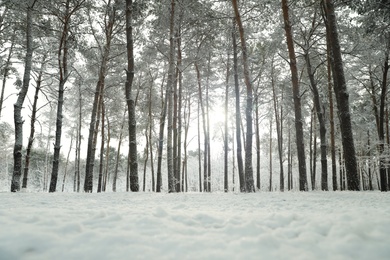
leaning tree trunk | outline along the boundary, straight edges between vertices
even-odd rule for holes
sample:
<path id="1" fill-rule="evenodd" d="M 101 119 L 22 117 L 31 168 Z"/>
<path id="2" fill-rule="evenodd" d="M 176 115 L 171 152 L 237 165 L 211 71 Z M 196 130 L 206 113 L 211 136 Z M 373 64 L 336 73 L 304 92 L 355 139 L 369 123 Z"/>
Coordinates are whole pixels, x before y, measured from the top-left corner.
<path id="1" fill-rule="evenodd" d="M 284 191 L 284 177 L 283 156 L 283 145 L 282 126 L 281 128 L 282 120 L 282 107 L 280 113 L 280 119 L 279 116 L 279 103 L 276 94 L 274 78 L 274 65 L 272 61 L 271 76 L 271 81 L 273 96 L 273 101 L 275 118 L 278 146 L 279 161 L 280 173 L 280 191 Z"/>
<path id="2" fill-rule="evenodd" d="M 250 76 L 249 62 L 247 56 L 247 52 L 246 41 L 243 27 L 240 14 L 238 8 L 237 0 L 232 0 L 235 17 L 236 21 L 239 31 L 241 43 L 242 54 L 244 75 L 244 79 L 246 87 L 247 94 L 246 105 L 246 131 L 245 154 L 245 174 L 246 192 L 255 192 L 255 187 L 253 177 L 252 154 L 253 125 L 253 120 L 252 116 L 253 108 L 253 91 L 252 82 Z"/>
<path id="3" fill-rule="evenodd" d="M 26 49 L 25 64 L 22 87 L 18 95 L 18 99 L 14 105 L 14 114 L 15 134 L 15 138 L 13 154 L 14 162 L 14 167 L 11 184 L 11 192 L 16 192 L 20 190 L 20 180 L 22 172 L 22 158 L 23 136 L 23 119 L 21 115 L 24 101 L 27 94 L 30 80 L 30 75 L 32 66 L 33 46 L 33 37 L 32 33 L 33 17 L 33 8 L 37 0 L 31 0 L 27 8 L 27 24 L 26 35 Z"/>
<path id="4" fill-rule="evenodd" d="M 301 101 L 301 96 L 298 75 L 296 56 L 295 54 L 293 37 L 291 24 L 289 16 L 289 9 L 287 0 L 282 0 L 282 6 L 285 28 L 287 45 L 289 54 L 291 75 L 292 77 L 292 86 L 294 103 L 295 119 L 296 139 L 297 151 L 298 155 L 299 173 L 299 187 L 300 191 L 307 191 L 307 181 L 306 164 L 305 151 L 303 131 L 303 123 Z"/>
<path id="5" fill-rule="evenodd" d="M 12 63 L 11 60 L 14 50 L 15 44 L 16 44 L 15 40 L 16 36 L 16 31 L 14 31 L 11 40 L 11 45 L 9 48 L 9 50 L 7 58 L 4 66 L 2 78 L 2 87 L 0 97 L 0 120 L 1 118 L 2 110 L 3 108 L 4 94 L 6 86 L 6 83 L 9 76 L 9 72 L 11 68 Z"/>
<path id="6" fill-rule="evenodd" d="M 328 37 L 331 49 L 331 58 L 334 81 L 334 88 L 338 110 L 342 140 L 345 162 L 348 190 L 359 190 L 359 180 L 358 176 L 356 155 L 353 136 L 349 104 L 349 95 L 347 89 L 345 78 L 342 58 L 337 27 L 336 17 L 334 7 L 333 0 L 325 0 L 326 22 L 327 37 Z"/>
<path id="7" fill-rule="evenodd" d="M 137 146 L 136 127 L 135 107 L 135 103 L 134 99 L 132 95 L 132 85 L 134 77 L 134 70 L 133 37 L 132 27 L 133 13 L 133 0 L 126 0 L 126 29 L 127 51 L 127 60 L 128 64 L 126 74 L 126 98 L 128 109 L 129 123 L 129 149 L 130 171 L 130 191 L 136 192 L 139 190 L 138 175 Z"/>
<path id="8" fill-rule="evenodd" d="M 43 70 L 45 60 L 45 56 L 42 62 L 42 66 L 39 73 L 38 77 L 36 81 L 36 85 L 35 89 L 34 100 L 32 108 L 31 122 L 30 127 L 30 134 L 26 151 L 25 163 L 24 168 L 23 179 L 22 188 L 27 188 L 28 176 L 30 160 L 30 157 L 34 139 L 35 133 L 35 124 L 37 117 L 37 109 L 38 97 L 41 87 L 42 80 Z"/>
<path id="9" fill-rule="evenodd" d="M 307 70 L 309 77 L 311 88 L 313 94 L 313 98 L 319 124 L 320 129 L 321 155 L 321 190 L 328 190 L 328 180 L 327 159 L 327 155 L 326 132 L 326 126 L 324 112 L 324 107 L 321 102 L 319 93 L 317 85 L 314 77 L 314 73 L 311 64 L 311 60 L 309 54 L 305 53 L 306 64 Z M 328 94 L 331 95 L 331 93 Z"/>
<path id="10" fill-rule="evenodd" d="M 84 191 L 91 193 L 93 189 L 93 174 L 95 158 L 97 138 L 100 119 L 100 113 L 102 104 L 102 100 L 105 83 L 105 78 L 107 74 L 107 69 L 109 58 L 111 45 L 111 41 L 113 37 L 114 33 L 114 27 L 116 20 L 116 8 L 111 11 L 107 11 L 108 13 L 106 17 L 109 19 L 105 21 L 106 42 L 102 54 L 99 71 L 98 80 L 95 91 L 90 123 L 89 128 L 87 152 L 86 165 L 86 171 L 84 185 Z M 111 10 L 110 8 L 107 9 Z"/>

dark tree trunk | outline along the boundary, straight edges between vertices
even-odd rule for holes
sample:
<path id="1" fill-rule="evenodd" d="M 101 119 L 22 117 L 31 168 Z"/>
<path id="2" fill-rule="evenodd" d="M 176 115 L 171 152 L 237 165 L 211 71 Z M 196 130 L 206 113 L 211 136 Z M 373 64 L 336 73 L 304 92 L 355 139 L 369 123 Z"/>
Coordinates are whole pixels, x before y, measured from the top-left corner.
<path id="1" fill-rule="evenodd" d="M 335 136 L 334 114 L 333 95 L 332 76 L 332 72 L 330 57 L 330 50 L 329 41 L 327 38 L 327 72 L 328 90 L 329 108 L 329 112 L 330 134 L 330 150 L 331 154 L 332 174 L 332 179 L 333 191 L 337 191 L 337 172 L 336 157 Z"/>
<path id="2" fill-rule="evenodd" d="M 111 45 L 111 41 L 113 37 L 114 33 L 114 26 L 116 22 L 116 8 L 112 6 L 110 0 L 107 4 L 107 8 L 105 21 L 105 35 L 106 41 L 103 49 L 101 54 L 102 56 L 101 58 L 97 85 L 96 86 L 93 104 L 89 129 L 88 142 L 86 165 L 86 170 L 84 186 L 84 192 L 92 192 L 93 188 L 93 175 L 95 158 L 97 138 L 100 121 L 100 113 L 103 102 L 103 95 L 105 83 L 105 78 L 107 74 L 108 68 L 107 69 L 109 58 Z"/>
<path id="3" fill-rule="evenodd" d="M 281 125 L 282 119 L 282 108 L 280 112 L 281 114 L 279 119 L 279 103 L 277 97 L 275 88 L 274 75 L 274 65 L 272 61 L 271 70 L 271 81 L 273 96 L 273 101 L 275 118 L 277 135 L 278 147 L 279 160 L 280 174 L 280 191 L 284 191 L 284 179 L 283 158 L 283 142 Z"/>
<path id="4" fill-rule="evenodd" d="M 35 132 L 35 124 L 37 117 L 37 106 L 39 93 L 41 89 L 42 78 L 44 66 L 45 61 L 46 57 L 44 57 L 42 63 L 41 69 L 40 69 L 38 77 L 36 81 L 36 85 L 35 89 L 34 100 L 32 108 L 31 122 L 30 127 L 30 134 L 26 151 L 25 163 L 24 168 L 23 179 L 22 188 L 27 188 L 28 176 L 31 151 L 34 140 Z"/>
<path id="5" fill-rule="evenodd" d="M 58 51 L 58 63 L 60 74 L 59 79 L 59 83 L 57 105 L 56 125 L 55 142 L 54 147 L 53 162 L 49 192 L 55 192 L 56 188 L 58 175 L 60 154 L 61 144 L 62 131 L 63 115 L 64 91 L 64 87 L 69 75 L 68 68 L 68 37 L 70 24 L 70 20 L 72 13 L 70 6 L 70 0 L 67 0 L 65 6 L 65 15 L 62 19 L 63 23 L 63 28 Z"/>
<path id="6" fill-rule="evenodd" d="M 167 160 L 168 182 L 168 192 L 174 192 L 175 190 L 174 170 L 173 163 L 173 99 L 173 93 L 175 81 L 175 31 L 175 0 L 171 0 L 170 17 L 170 27 L 169 40 L 170 44 L 169 53 L 169 65 L 167 85 L 167 92 L 168 96 L 167 105 L 167 136 Z"/>
<path id="7" fill-rule="evenodd" d="M 27 8 L 26 35 L 26 51 L 24 73 L 22 86 L 20 91 L 16 102 L 14 105 L 14 114 L 15 136 L 15 140 L 13 152 L 14 166 L 11 184 L 11 192 L 16 192 L 20 190 L 20 180 L 22 173 L 22 158 L 23 136 L 23 125 L 24 121 L 22 117 L 22 110 L 24 101 L 27 94 L 30 80 L 30 75 L 32 66 L 33 46 L 33 37 L 32 33 L 33 17 L 33 8 L 37 0 L 31 0 Z"/>
<path id="8" fill-rule="evenodd" d="M 4 94 L 6 86 L 6 83 L 9 76 L 9 72 L 12 64 L 11 59 L 14 51 L 16 34 L 16 29 L 13 33 L 11 40 L 11 45 L 9 48 L 9 50 L 6 61 L 4 66 L 2 78 L 2 87 L 0 97 L 0 120 L 1 118 L 2 110 L 3 108 Z"/>
<path id="9" fill-rule="evenodd" d="M 305 56 L 307 72 L 309 76 L 310 84 L 313 95 L 313 99 L 320 129 L 320 140 L 321 146 L 320 144 L 321 158 L 321 190 L 328 190 L 328 184 L 327 155 L 326 132 L 325 111 L 324 107 L 321 102 L 317 84 L 314 77 L 314 72 L 311 65 L 311 60 L 309 55 L 306 51 Z M 329 95 L 333 94 L 330 91 Z"/>
<path id="10" fill-rule="evenodd" d="M 134 66 L 133 43 L 133 34 L 132 30 L 133 16 L 133 0 L 126 0 L 126 37 L 127 47 L 126 45 L 127 53 L 127 65 L 125 90 L 129 121 L 128 120 L 129 134 L 129 143 L 130 177 L 130 191 L 136 192 L 139 190 L 138 175 L 137 146 L 136 127 L 135 107 L 135 103 L 134 99 L 132 95 L 132 87 L 134 76 Z"/>
<path id="11" fill-rule="evenodd" d="M 269 174 L 270 172 L 269 181 L 269 190 L 271 193 L 272 189 L 272 177 L 273 173 L 272 162 L 272 116 L 271 114 L 270 121 L 270 128 L 269 135 L 270 133 L 269 146 Z"/>
<path id="12" fill-rule="evenodd" d="M 290 24 L 288 1 L 286 0 L 282 0 L 282 6 L 284 22 L 285 26 L 286 38 L 289 55 L 292 80 L 292 86 L 294 103 L 295 119 L 296 139 L 297 151 L 298 155 L 299 173 L 299 191 L 307 191 L 307 182 L 306 163 L 304 142 L 303 131 L 303 123 L 301 103 L 301 96 L 298 75 L 296 56 L 295 54 L 293 37 L 291 23 Z"/>
<path id="13" fill-rule="evenodd" d="M 98 185 L 97 192 L 102 192 L 103 180 L 104 157 L 105 137 L 105 108 L 103 100 L 101 98 L 101 102 L 103 102 L 102 106 L 101 121 L 102 119 L 101 136 L 101 140 L 100 155 L 99 166 Z M 109 147 L 107 145 L 107 151 Z M 108 160 L 108 158 L 105 159 Z"/>
<path id="14" fill-rule="evenodd" d="M 157 169 L 157 177 L 156 175 L 157 181 L 156 188 L 156 192 L 161 192 L 162 186 L 162 156 L 163 152 L 164 136 L 165 122 L 167 110 L 167 104 L 169 92 L 168 94 L 168 89 L 167 87 L 164 100 L 162 103 L 162 110 L 160 118 L 159 127 L 159 132 L 158 149 L 158 153 L 157 158 L 158 156 Z M 161 86 L 161 89 L 163 89 L 163 85 L 165 80 L 165 78 L 163 78 Z M 163 99 L 163 91 L 161 91 L 161 99 Z"/>
<path id="15" fill-rule="evenodd" d="M 327 37 L 328 37 L 331 49 L 331 58 L 334 81 L 334 88 L 338 110 L 342 140 L 345 161 L 345 165 L 348 184 L 348 190 L 359 190 L 359 180 L 358 176 L 356 155 L 353 137 L 351 119 L 349 105 L 349 95 L 347 89 L 345 78 L 342 58 L 337 27 L 336 17 L 333 2 L 333 0 L 325 0 L 326 22 Z"/>
<path id="16" fill-rule="evenodd" d="M 243 63 L 244 79 L 246 87 L 247 96 L 246 103 L 246 131 L 245 154 L 245 174 L 246 192 L 255 192 L 255 187 L 253 177 L 252 152 L 253 128 L 253 120 L 252 116 L 253 110 L 253 91 L 252 82 L 250 76 L 249 62 L 247 56 L 247 52 L 246 41 L 243 27 L 240 14 L 238 8 L 237 0 L 232 0 L 235 17 L 236 21 L 239 31 L 241 43 L 242 55 Z"/>
<path id="17" fill-rule="evenodd" d="M 77 128 L 76 139 L 75 160 L 75 167 L 74 186 L 74 192 L 79 192 L 80 190 L 80 157 L 81 145 L 82 135 L 81 131 L 82 127 L 82 100 L 81 89 L 81 85 L 80 83 L 78 87 L 79 93 L 79 100 L 78 98 L 79 104 L 78 119 Z"/>

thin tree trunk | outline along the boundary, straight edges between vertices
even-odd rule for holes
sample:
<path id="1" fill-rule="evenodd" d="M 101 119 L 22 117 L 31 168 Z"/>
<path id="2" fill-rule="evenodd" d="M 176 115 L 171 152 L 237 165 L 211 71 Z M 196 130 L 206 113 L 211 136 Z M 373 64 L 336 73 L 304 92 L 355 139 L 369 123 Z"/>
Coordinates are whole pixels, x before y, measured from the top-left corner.
<path id="1" fill-rule="evenodd" d="M 200 120 L 200 102 L 198 98 L 197 116 L 197 124 L 198 148 L 198 166 L 199 184 L 199 192 L 202 192 L 202 173 L 201 156 L 201 139 Z"/>
<path id="2" fill-rule="evenodd" d="M 23 136 L 23 125 L 22 110 L 24 101 L 27 94 L 30 80 L 30 75 L 32 66 L 33 46 L 33 37 L 32 33 L 33 17 L 33 8 L 37 0 L 31 0 L 29 5 L 27 6 L 26 37 L 26 51 L 24 72 L 22 86 L 20 91 L 16 102 L 14 105 L 14 116 L 15 134 L 14 151 L 13 149 L 14 166 L 11 184 L 11 192 L 16 192 L 20 190 L 20 180 L 22 173 L 22 158 Z"/>
<path id="3" fill-rule="evenodd" d="M 75 166 L 74 187 L 74 192 L 79 192 L 80 190 L 80 160 L 81 144 L 82 136 L 81 132 L 82 126 L 82 98 L 81 91 L 81 87 L 80 83 L 78 87 L 79 93 L 79 105 L 77 131 L 76 143 L 75 156 Z"/>
<path id="4" fill-rule="evenodd" d="M 324 114 L 325 114 L 324 110 L 325 110 L 320 99 L 318 88 L 314 76 L 314 72 L 311 65 L 311 60 L 309 55 L 306 51 L 305 56 L 307 72 L 309 77 L 311 88 L 313 95 L 313 99 L 318 120 L 320 129 L 321 155 L 321 189 L 328 191 L 328 175 L 327 155 L 326 132 L 326 126 Z M 328 94 L 331 95 L 331 93 Z M 316 157 L 313 158 L 316 159 Z M 315 165 L 312 166 L 315 167 Z"/>
<path id="5" fill-rule="evenodd" d="M 110 155 L 110 148 L 111 134 L 110 121 L 108 117 L 108 115 L 106 115 L 107 127 L 107 141 L 105 156 L 106 160 L 104 170 L 102 184 L 102 192 L 106 192 L 107 182 L 109 179 L 108 177 L 109 173 L 109 165 L 110 159 L 109 161 Z M 124 118 L 125 118 L 127 109 L 126 108 L 123 117 Z"/>
<path id="6" fill-rule="evenodd" d="M 282 6 L 284 22 L 285 26 L 286 38 L 289 55 L 292 81 L 292 85 L 294 104 L 295 117 L 296 139 L 297 151 L 298 155 L 299 173 L 299 191 L 307 191 L 307 184 L 306 163 L 304 142 L 303 131 L 303 123 L 301 101 L 301 96 L 299 83 L 296 57 L 294 48 L 294 44 L 291 24 L 290 22 L 288 2 L 287 0 L 282 0 Z"/>
<path id="7" fill-rule="evenodd" d="M 208 176 L 208 165 L 209 167 L 208 161 L 209 156 L 208 158 L 209 147 L 208 149 L 209 143 L 208 144 L 209 137 L 208 139 L 207 123 L 206 112 L 202 95 L 202 90 L 200 73 L 199 68 L 197 62 L 195 62 L 195 68 L 197 76 L 198 88 L 199 102 L 201 110 L 204 139 L 204 155 L 203 153 L 204 158 L 203 171 L 204 177 L 203 181 L 204 181 L 203 187 L 205 192 L 208 192 L 208 181 L 209 183 Z"/>
<path id="8" fill-rule="evenodd" d="M 30 160 L 31 151 L 34 140 L 35 132 L 35 124 L 37 117 L 37 106 L 39 93 L 41 89 L 42 78 L 45 60 L 46 58 L 45 56 L 42 61 L 42 63 L 36 83 L 34 98 L 34 101 L 32 107 L 32 111 L 30 127 L 30 134 L 26 151 L 26 155 L 25 160 L 23 177 L 22 188 L 27 188 L 28 177 Z"/>
<path id="9" fill-rule="evenodd" d="M 389 68 L 389 56 L 390 46 L 389 46 L 385 56 L 385 59 L 383 67 L 383 72 L 381 92 L 380 101 L 379 124 L 379 129 L 378 138 L 379 136 L 380 168 L 381 192 L 388 191 L 387 169 L 386 164 L 388 160 L 386 157 L 385 144 L 386 140 L 385 139 L 385 127 L 384 129 L 385 121 L 385 104 L 387 93 L 387 80 Z"/>
<path id="10" fill-rule="evenodd" d="M 161 192 L 162 186 L 162 156 L 163 152 L 164 136 L 165 122 L 167 110 L 168 94 L 169 96 L 168 89 L 167 87 L 166 90 L 164 101 L 162 103 L 162 110 L 160 118 L 159 129 L 158 153 L 157 158 L 158 156 L 157 171 L 157 179 L 156 192 Z M 165 79 L 165 76 L 162 81 L 161 88 L 162 90 Z M 163 94 L 161 94 L 161 99 L 163 99 Z"/>
<path id="11" fill-rule="evenodd" d="M 64 91 L 64 87 L 69 75 L 68 72 L 68 38 L 70 22 L 70 18 L 72 14 L 70 8 L 70 0 L 67 0 L 65 4 L 65 15 L 63 18 L 63 28 L 58 51 L 58 64 L 60 73 L 59 78 L 59 83 L 57 105 L 56 125 L 55 142 L 54 147 L 53 162 L 49 192 L 55 192 L 56 188 L 58 175 L 60 154 L 62 133 L 63 115 Z"/>
<path id="12" fill-rule="evenodd" d="M 246 192 L 245 177 L 244 168 L 242 156 L 241 132 L 240 124 L 241 120 L 240 95 L 238 75 L 238 62 L 236 34 L 234 29 L 232 33 L 233 47 L 233 66 L 234 74 L 235 96 L 235 104 L 236 110 L 235 108 L 236 134 L 236 140 L 237 160 L 238 172 L 239 176 L 240 192 Z M 235 29 L 235 25 L 233 28 Z"/>
<path id="13" fill-rule="evenodd" d="M 225 88 L 225 99 L 224 110 L 225 114 L 224 120 L 225 118 L 224 125 L 224 192 L 228 192 L 229 191 L 228 184 L 228 153 L 229 149 L 228 144 L 228 112 L 229 92 L 229 88 L 230 68 L 230 53 L 228 50 L 227 55 L 227 63 L 226 67 L 227 67 L 226 71 Z"/>
<path id="14" fill-rule="evenodd" d="M 291 130 L 289 127 L 288 138 L 288 171 L 288 175 L 287 173 L 288 179 L 288 190 L 291 190 L 292 188 L 292 161 L 291 144 Z"/>
<path id="15" fill-rule="evenodd" d="M 16 29 L 13 33 L 11 40 L 11 45 L 9 48 L 8 56 L 7 57 L 4 67 L 2 85 L 1 93 L 0 98 L 0 120 L 1 118 L 2 110 L 3 108 L 4 94 L 6 86 L 6 84 L 9 74 L 10 68 L 12 64 L 11 60 L 13 53 L 14 48 L 16 43 L 15 44 Z"/>
<path id="16" fill-rule="evenodd" d="M 181 33 L 179 29 L 179 37 L 177 38 L 177 42 L 178 48 L 177 52 L 178 80 L 178 96 L 177 127 L 177 132 L 178 130 L 177 137 L 177 144 L 176 172 L 176 176 L 178 183 L 176 186 L 176 190 L 179 191 L 183 191 L 183 188 L 180 169 L 181 169 L 182 152 L 181 148 L 183 147 L 181 146 L 182 140 L 182 101 L 183 83 L 182 70 L 181 72 L 182 61 L 181 38 Z"/>
<path id="17" fill-rule="evenodd" d="M 246 105 L 246 131 L 245 154 L 245 174 L 246 192 L 255 192 L 255 187 L 253 177 L 252 154 L 253 127 L 253 120 L 252 116 L 253 108 L 253 91 L 252 82 L 250 77 L 249 62 L 247 56 L 246 40 L 245 38 L 244 31 L 240 15 L 238 8 L 237 0 L 232 0 L 235 17 L 236 21 L 239 31 L 241 41 L 242 57 L 243 61 L 244 79 L 246 87 L 247 94 Z"/>
<path id="18" fill-rule="evenodd" d="M 270 172 L 269 181 L 269 190 L 271 193 L 272 189 L 272 176 L 273 172 L 272 163 L 272 116 L 271 114 L 270 121 L 270 128 L 269 135 L 270 133 L 269 146 L 269 174 Z"/>
<path id="19" fill-rule="evenodd" d="M 116 157 L 116 161 L 114 173 L 113 180 L 113 184 L 112 188 L 113 192 L 116 192 L 116 185 L 117 181 L 119 164 L 120 160 L 120 155 L 121 146 L 123 138 L 123 131 L 125 123 L 125 117 L 124 117 L 122 122 L 120 132 L 117 151 Z M 131 176 L 128 176 L 128 181 L 130 181 L 130 190 L 133 191 L 135 190 L 131 189 Z"/>
<path id="20" fill-rule="evenodd" d="M 86 167 L 86 171 L 84 185 L 84 192 L 92 192 L 93 188 L 93 175 L 95 159 L 97 137 L 100 120 L 100 114 L 102 102 L 103 94 L 105 83 L 105 78 L 107 74 L 108 69 L 107 67 L 110 53 L 111 43 L 114 33 L 114 27 L 116 20 L 116 9 L 111 6 L 111 0 L 107 4 L 107 10 L 105 24 L 105 34 L 106 42 L 103 49 L 99 71 L 98 80 L 95 91 L 90 123 L 89 130 L 87 152 Z"/>
<path id="21" fill-rule="evenodd" d="M 133 0 L 126 0 L 126 23 L 127 61 L 126 81 L 125 88 L 126 100 L 128 108 L 128 112 L 129 142 L 129 149 L 130 171 L 130 191 L 136 192 L 139 190 L 138 177 L 137 145 L 136 128 L 135 103 L 132 93 L 132 87 L 134 76 L 134 58 L 133 49 L 134 51 L 133 42 L 133 29 L 132 25 L 133 21 Z"/>
<path id="22" fill-rule="evenodd" d="M 101 97 L 102 106 L 101 121 L 102 119 L 101 136 L 101 140 L 100 155 L 99 166 L 98 185 L 97 191 L 98 193 L 102 192 L 103 180 L 103 173 L 104 157 L 105 137 L 105 106 L 102 98 Z M 105 159 L 108 161 L 108 158 Z"/>
<path id="23" fill-rule="evenodd" d="M 167 86 L 168 99 L 167 106 L 168 104 L 167 110 L 168 116 L 167 121 L 167 129 L 168 127 L 167 134 L 167 160 L 168 182 L 168 192 L 174 192 L 175 190 L 173 159 L 173 103 L 172 99 L 175 80 L 175 35 L 174 28 L 175 30 L 175 0 L 171 0 L 170 19 L 170 27 L 169 40 L 170 44 L 169 53 L 169 66 Z"/>
<path id="24" fill-rule="evenodd" d="M 284 178 L 283 159 L 283 140 L 282 136 L 281 127 L 282 118 L 279 118 L 279 110 L 278 108 L 279 106 L 276 94 L 274 78 L 274 65 L 272 60 L 271 71 L 271 81 L 273 96 L 273 101 L 275 118 L 277 135 L 278 147 L 279 160 L 280 174 L 280 191 L 284 191 Z"/>
<path id="25" fill-rule="evenodd" d="M 327 36 L 329 40 L 331 49 L 331 58 L 334 82 L 334 88 L 338 110 L 344 155 L 346 172 L 348 184 L 348 190 L 359 190 L 359 180 L 358 176 L 356 155 L 353 137 L 351 119 L 349 105 L 349 95 L 347 89 L 344 73 L 343 64 L 340 46 L 335 12 L 333 2 L 332 0 L 324 0 L 326 13 L 326 24 Z"/>
<path id="26" fill-rule="evenodd" d="M 146 172 L 147 164 L 149 157 L 149 142 L 148 127 L 145 131 L 145 138 L 146 142 L 144 152 L 145 157 L 144 161 L 143 174 L 143 192 L 145 192 L 146 184 Z"/>
<path id="27" fill-rule="evenodd" d="M 70 155 L 72 149 L 73 143 L 73 131 L 72 133 L 70 143 L 69 149 L 68 151 L 67 158 L 66 160 L 64 173 L 62 185 L 62 192 L 64 192 L 64 189 L 66 180 L 69 161 Z"/>

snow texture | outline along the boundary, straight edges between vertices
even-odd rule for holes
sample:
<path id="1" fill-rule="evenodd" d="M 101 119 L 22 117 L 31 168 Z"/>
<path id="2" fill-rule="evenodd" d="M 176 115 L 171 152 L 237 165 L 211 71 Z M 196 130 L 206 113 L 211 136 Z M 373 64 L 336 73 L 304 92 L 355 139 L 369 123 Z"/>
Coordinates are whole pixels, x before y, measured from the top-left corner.
<path id="1" fill-rule="evenodd" d="M 73 193 L 24 193 L 0 193 L 0 259 L 79 259 L 257 259 L 390 259 L 390 194 L 375 192 L 313 192 L 305 193 L 297 192 L 244 194 L 224 193 L 199 194 L 195 193 L 180 194 L 126 193 L 79 194 Z"/>

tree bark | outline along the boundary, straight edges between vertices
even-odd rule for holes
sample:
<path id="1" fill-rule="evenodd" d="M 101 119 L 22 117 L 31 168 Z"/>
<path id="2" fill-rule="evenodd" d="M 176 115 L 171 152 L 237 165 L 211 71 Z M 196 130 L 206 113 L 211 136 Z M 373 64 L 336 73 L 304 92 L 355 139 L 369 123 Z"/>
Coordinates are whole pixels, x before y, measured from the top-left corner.
<path id="1" fill-rule="evenodd" d="M 345 165 L 348 185 L 347 184 L 349 190 L 359 190 L 359 180 L 358 176 L 356 155 L 352 130 L 351 118 L 349 106 L 349 95 L 347 89 L 345 78 L 342 58 L 337 27 L 336 17 L 334 7 L 333 0 L 324 0 L 326 16 L 326 24 L 327 36 L 329 40 L 331 49 L 331 58 L 334 81 L 334 89 L 336 96 L 336 101 L 338 109 L 343 148 L 345 161 Z"/>
<path id="2" fill-rule="evenodd" d="M 286 38 L 289 55 L 290 63 L 289 61 L 292 79 L 292 86 L 294 103 L 295 119 L 296 139 L 297 151 L 298 155 L 299 173 L 299 191 L 307 191 L 307 180 L 306 165 L 305 150 L 303 132 L 303 123 L 301 103 L 301 96 L 298 75 L 296 56 L 295 54 L 293 37 L 291 24 L 289 16 L 289 9 L 287 0 L 282 0 L 282 4 L 283 16 L 285 26 Z"/>
<path id="3" fill-rule="evenodd" d="M 13 150 L 14 166 L 11 184 L 11 192 L 16 192 L 20 190 L 20 180 L 22 172 L 22 158 L 23 136 L 23 125 L 24 121 L 21 114 L 22 114 L 23 105 L 28 89 L 30 80 L 30 76 L 32 65 L 32 59 L 34 46 L 33 45 L 32 24 L 33 26 L 33 8 L 37 0 L 31 0 L 27 8 L 26 49 L 25 63 L 23 79 L 22 86 L 20 91 L 16 102 L 14 105 L 14 114 L 15 136 L 14 148 Z"/>
<path id="4" fill-rule="evenodd" d="M 247 52 L 246 41 L 243 27 L 240 14 L 238 8 L 237 0 L 232 0 L 235 17 L 236 21 L 239 31 L 241 42 L 242 54 L 244 75 L 244 79 L 246 87 L 247 96 L 246 103 L 246 131 L 245 154 L 245 172 L 246 192 L 255 192 L 255 187 L 253 177 L 252 154 L 253 127 L 253 119 L 252 115 L 253 111 L 253 91 L 252 82 L 250 76 L 249 62 L 247 56 Z"/>
<path id="5" fill-rule="evenodd" d="M 233 49 L 233 67 L 234 75 L 235 97 L 235 111 L 236 133 L 236 146 L 237 162 L 239 178 L 240 192 L 246 192 L 245 177 L 244 168 L 242 156 L 241 129 L 240 123 L 241 121 L 241 116 L 240 95 L 238 75 L 238 54 L 235 29 L 235 24 L 233 25 L 234 29 L 232 33 Z"/>
<path id="6" fill-rule="evenodd" d="M 133 0 L 126 0 L 126 25 L 127 59 L 127 65 L 125 90 L 127 106 L 128 106 L 128 115 L 129 119 L 128 123 L 129 131 L 129 149 L 130 171 L 130 191 L 136 192 L 139 190 L 138 177 L 137 145 L 136 126 L 135 107 L 135 103 L 134 99 L 132 95 L 132 87 L 134 76 L 134 57 L 133 50 L 134 52 L 133 41 L 133 25 L 132 27 L 133 19 Z"/>
<path id="7" fill-rule="evenodd" d="M 31 150 L 33 145 L 35 133 L 35 124 L 37 117 L 37 106 L 39 93 L 41 89 L 42 78 L 44 66 L 45 61 L 46 57 L 44 57 L 42 63 L 36 83 L 34 98 L 34 102 L 33 102 L 31 119 L 30 128 L 30 135 L 28 141 L 28 145 L 27 145 L 25 161 L 23 177 L 22 188 L 27 188 L 28 177 L 30 160 Z"/>
<path id="8" fill-rule="evenodd" d="M 70 26 L 70 19 L 73 12 L 70 7 L 70 0 L 67 0 L 65 4 L 65 15 L 62 19 L 63 23 L 63 28 L 58 51 L 58 64 L 60 73 L 57 104 L 56 127 L 53 162 L 49 192 L 55 192 L 56 188 L 58 175 L 60 154 L 61 144 L 62 131 L 63 117 L 64 89 L 66 83 L 69 75 L 68 68 L 68 37 Z"/>

